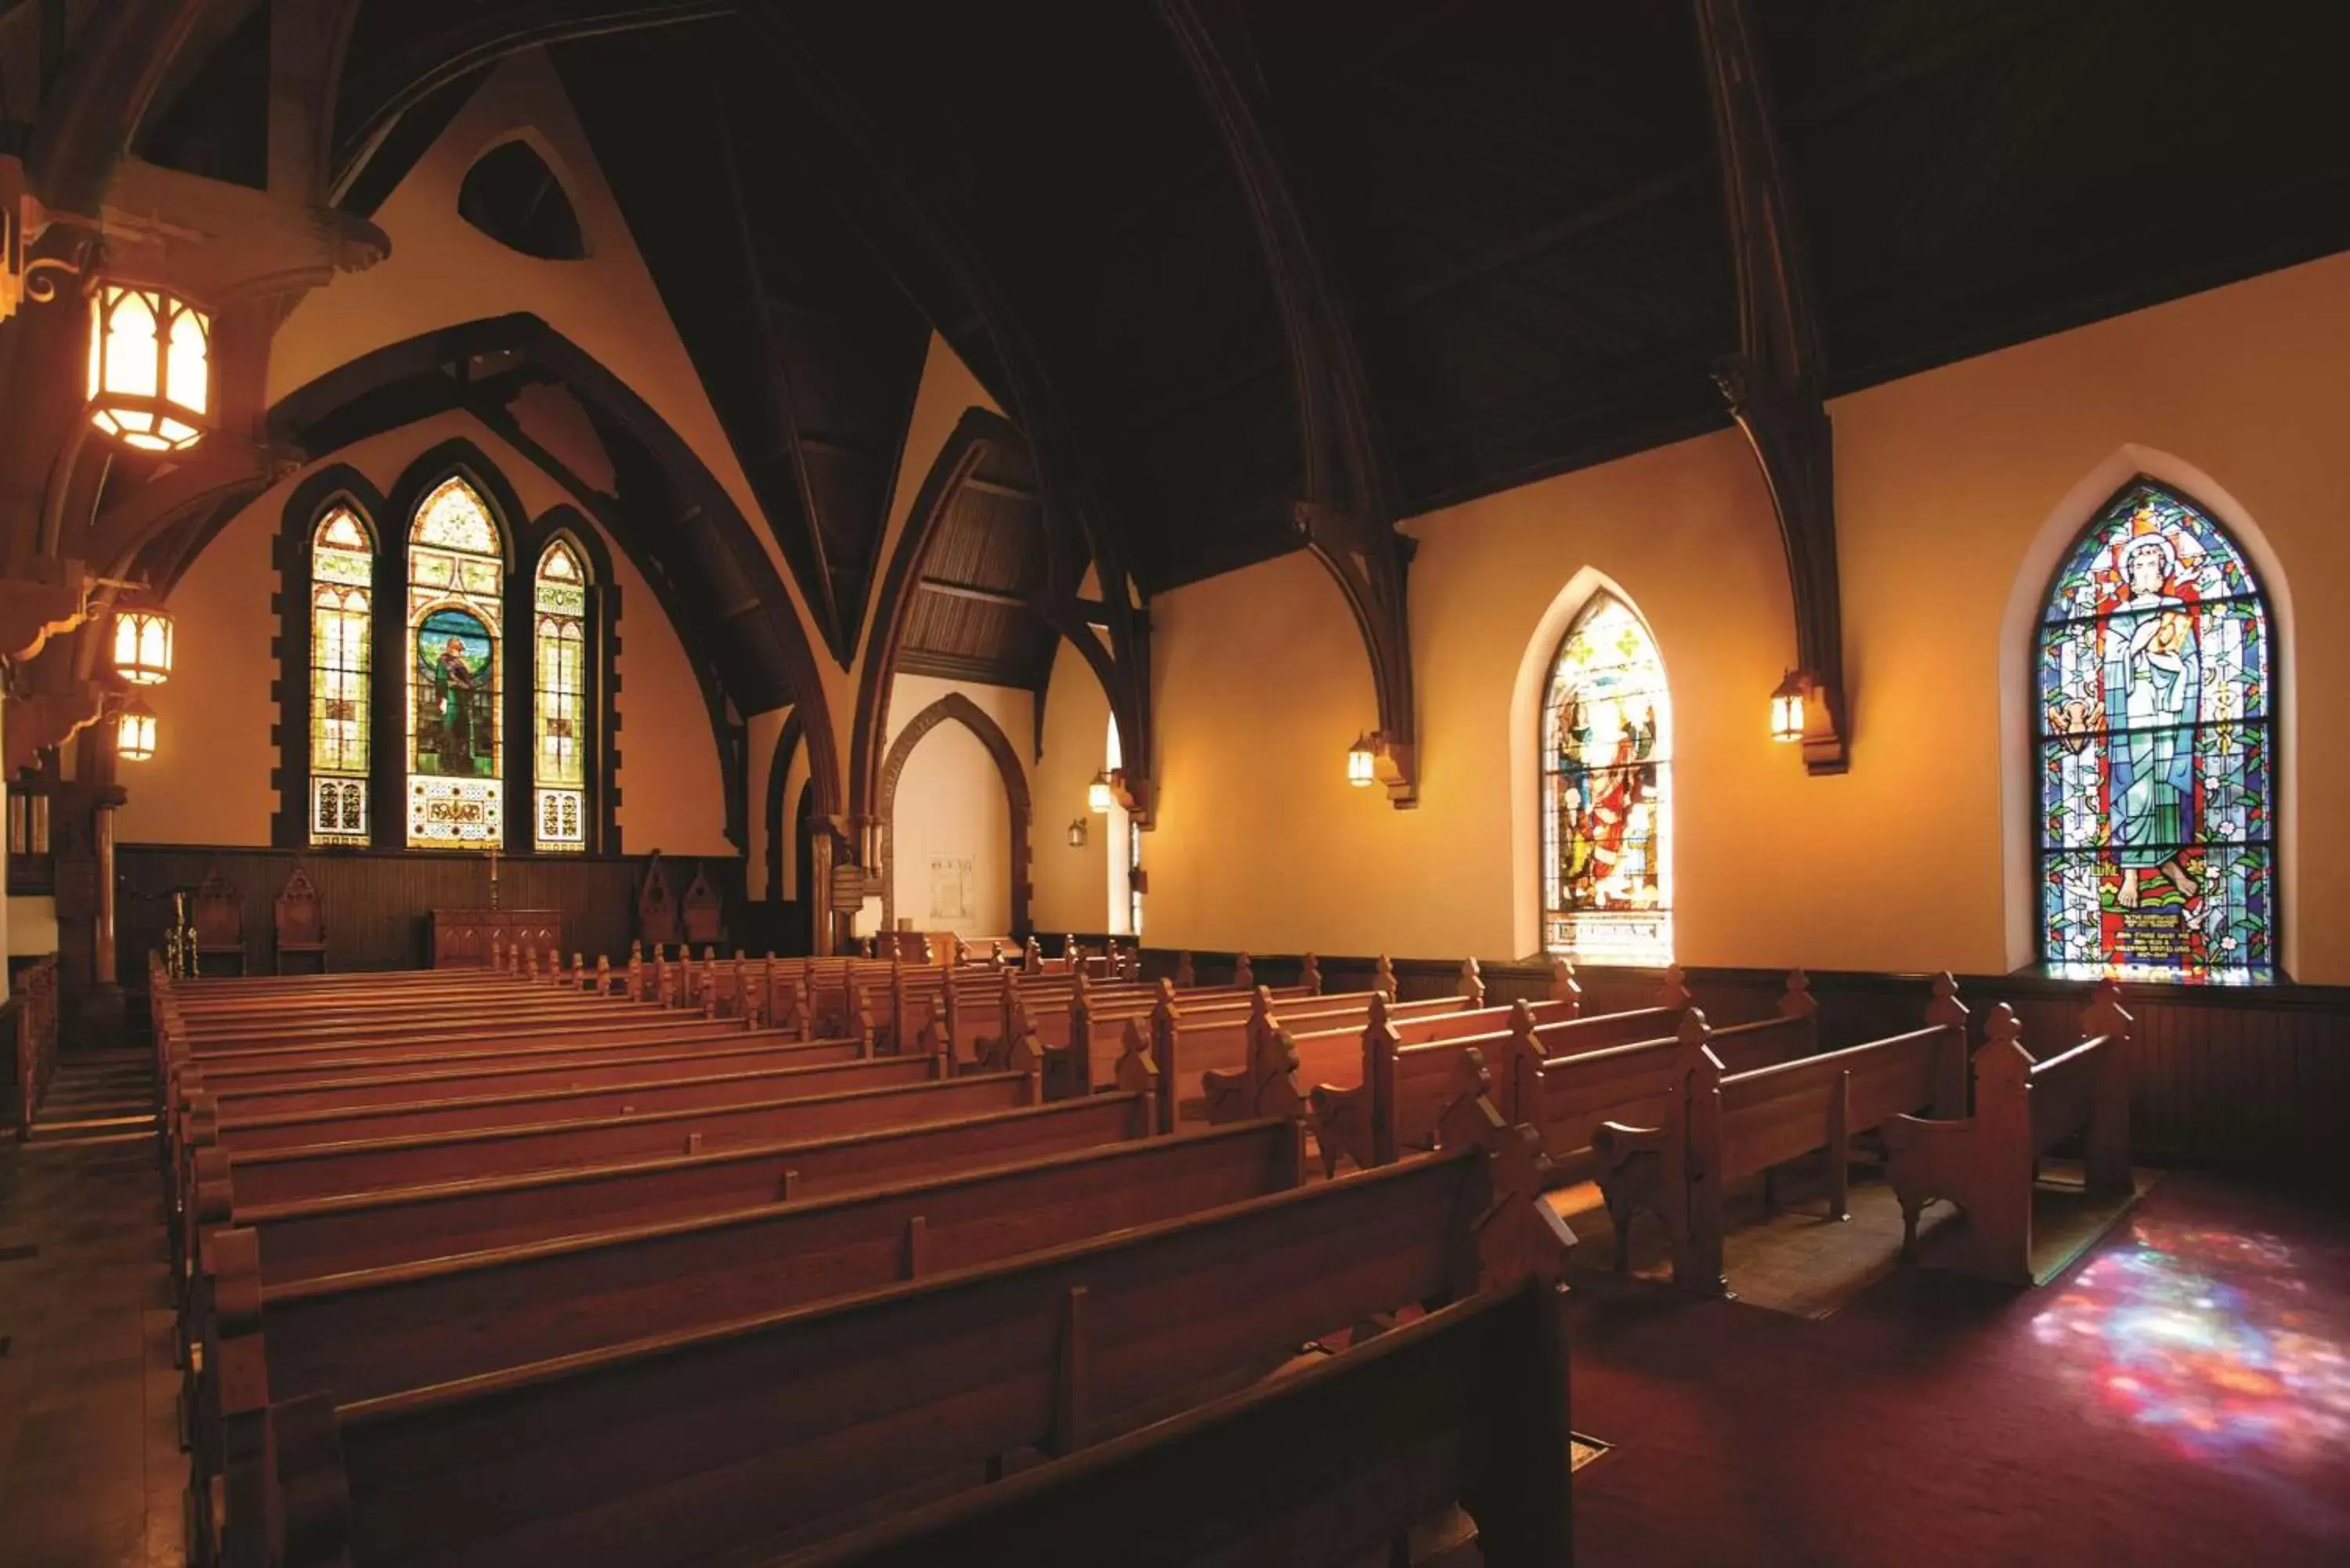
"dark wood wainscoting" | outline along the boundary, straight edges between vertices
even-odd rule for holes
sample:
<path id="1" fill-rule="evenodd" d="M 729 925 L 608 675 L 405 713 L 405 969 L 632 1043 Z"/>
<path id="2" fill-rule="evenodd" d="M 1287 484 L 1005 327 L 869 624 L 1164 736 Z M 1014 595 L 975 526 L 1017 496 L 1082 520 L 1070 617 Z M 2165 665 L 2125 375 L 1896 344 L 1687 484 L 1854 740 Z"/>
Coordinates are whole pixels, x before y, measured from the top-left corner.
<path id="1" fill-rule="evenodd" d="M 2350 1189 L 2342 1147 L 2350 1135 L 2350 987 L 2293 986 L 2238 988 L 2131 984 L 2123 989 L 2136 1024 L 2131 1060 L 2133 1144 L 2142 1159 L 2321 1179 L 2329 1188 Z M 1814 971 L 1809 977 L 1821 1006 L 1823 1037 L 1831 1042 L 1856 1041 L 1918 1026 L 1929 977 L 1879 972 Z M 2074 1040 L 2091 990 L 2086 984 L 2013 973 L 1957 977 L 1978 1038 L 1991 1009 L 2002 1002 L 2016 1010 L 2026 1045 L 2041 1053 Z M 1769 1016 L 1784 985 L 1783 971 L 1699 967 L 1686 972 L 1690 989 L 1717 1025 Z M 1650 1004 L 1660 971 L 1594 967 L 1577 971 L 1588 1009 L 1600 1012 Z M 1454 988 L 1459 960 L 1394 960 L 1399 989 L 1406 998 L 1444 994 Z M 1483 963 L 1489 998 L 1496 1002 L 1544 995 L 1548 973 L 1538 964 Z M 1318 961 L 1328 991 L 1365 989 L 1375 969 L 1374 958 L 1322 956 Z M 1298 957 L 1252 956 L 1253 971 L 1266 984 L 1294 981 Z M 1196 973 L 1202 982 L 1229 979 L 1233 954 L 1193 952 Z M 1146 975 L 1172 973 L 1176 952 L 1145 949 Z M 1080 942 L 1098 950 L 1101 937 L 1079 935 Z"/>
<path id="2" fill-rule="evenodd" d="M 241 896 L 248 973 L 275 971 L 274 902 L 297 863 L 321 893 L 328 968 L 337 971 L 421 968 L 430 962 L 428 917 L 433 908 L 480 908 L 490 904 L 490 862 L 483 856 L 343 850 L 333 854 L 267 848 L 127 845 L 118 850 L 118 955 L 120 983 L 143 992 L 147 957 L 172 921 L 170 893 L 196 886 L 216 870 Z M 634 930 L 636 898 L 650 857 L 500 857 L 497 900 L 502 907 L 562 909 L 567 949 L 581 952 L 591 965 L 599 953 L 624 962 Z M 663 857 L 673 887 L 681 894 L 699 864 L 724 901 L 730 943 L 742 929 L 743 865 L 740 859 Z"/>

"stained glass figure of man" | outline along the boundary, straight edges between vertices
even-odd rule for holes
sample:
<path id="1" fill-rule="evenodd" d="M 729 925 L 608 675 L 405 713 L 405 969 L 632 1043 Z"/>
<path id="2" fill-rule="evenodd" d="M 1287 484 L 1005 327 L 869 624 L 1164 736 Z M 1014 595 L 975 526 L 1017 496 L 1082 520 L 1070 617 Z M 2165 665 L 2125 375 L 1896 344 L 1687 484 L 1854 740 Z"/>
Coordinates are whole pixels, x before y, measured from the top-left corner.
<path id="1" fill-rule="evenodd" d="M 471 702 L 474 683 L 474 671 L 467 659 L 463 642 L 453 635 L 446 640 L 435 668 L 436 696 L 441 705 L 443 737 L 440 751 L 441 768 L 444 774 L 469 774 L 473 772 Z"/>
<path id="2" fill-rule="evenodd" d="M 2110 824 L 2114 858 L 2122 875 L 2116 901 L 2126 909 L 2139 907 L 2147 872 L 2167 878 L 2186 899 L 2195 898 L 2199 886 L 2181 862 L 2181 848 L 2195 838 L 2194 724 L 2199 715 L 2201 672 L 2199 644 L 2188 607 L 2172 589 L 2180 566 L 2172 544 L 2161 535 L 2149 532 L 2125 545 L 2118 562 L 2126 596 L 2106 624 L 2103 655 L 2106 721 L 2110 732 Z"/>

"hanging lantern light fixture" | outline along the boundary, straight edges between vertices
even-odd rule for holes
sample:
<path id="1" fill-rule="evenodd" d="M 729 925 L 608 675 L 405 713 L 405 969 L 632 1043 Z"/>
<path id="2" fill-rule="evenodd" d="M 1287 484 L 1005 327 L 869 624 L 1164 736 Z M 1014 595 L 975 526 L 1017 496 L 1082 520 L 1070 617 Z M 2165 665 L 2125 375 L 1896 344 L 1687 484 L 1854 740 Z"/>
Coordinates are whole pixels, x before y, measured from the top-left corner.
<path id="1" fill-rule="evenodd" d="M 88 415 L 94 426 L 104 434 L 140 452 L 182 452 L 200 440 L 208 423 L 210 371 L 209 316 L 191 304 L 158 287 L 100 282 L 90 290 L 91 325 L 88 361 Z"/>
<path id="2" fill-rule="evenodd" d="M 1811 683 L 1803 672 L 1791 670 L 1773 694 L 1771 703 L 1771 728 L 1773 739 L 1781 743 L 1797 742 L 1803 739 L 1805 726 L 1805 701 Z"/>
<path id="3" fill-rule="evenodd" d="M 1072 847 L 1084 847 L 1087 841 L 1087 827 L 1084 817 L 1072 818 L 1067 830 L 1067 843 Z"/>
<path id="4" fill-rule="evenodd" d="M 1348 784 L 1355 787 L 1367 787 L 1375 782 L 1376 736 L 1367 732 L 1359 736 L 1348 752 L 1347 761 L 1347 776 Z"/>
<path id="5" fill-rule="evenodd" d="M 1097 815 L 1107 815 L 1116 803 L 1115 783 L 1111 772 L 1106 769 L 1099 772 L 1088 786 L 1087 800 L 1089 810 Z"/>
<path id="6" fill-rule="evenodd" d="M 116 721 L 116 752 L 119 758 L 128 761 L 141 762 L 151 759 L 155 751 L 157 730 L 156 715 L 141 700 L 134 698 L 121 711 Z"/>
<path id="7" fill-rule="evenodd" d="M 174 622 L 169 612 L 143 595 L 116 605 L 113 655 L 115 670 L 126 680 L 138 685 L 159 685 L 168 679 L 172 667 Z"/>

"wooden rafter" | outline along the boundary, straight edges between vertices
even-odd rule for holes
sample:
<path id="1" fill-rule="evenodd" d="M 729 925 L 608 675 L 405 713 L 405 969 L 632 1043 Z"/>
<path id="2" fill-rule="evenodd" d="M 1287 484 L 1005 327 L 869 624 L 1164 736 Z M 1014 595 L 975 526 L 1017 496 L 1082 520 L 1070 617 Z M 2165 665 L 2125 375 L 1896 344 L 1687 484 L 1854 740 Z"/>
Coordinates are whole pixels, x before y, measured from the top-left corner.
<path id="1" fill-rule="evenodd" d="M 1739 348 L 1717 361 L 1714 374 L 1734 419 L 1748 437 L 1768 486 L 1787 556 L 1796 631 L 1796 668 L 1807 688 L 1803 745 L 1806 767 L 1814 774 L 1844 772 L 1848 765 L 1835 526 L 1832 429 L 1822 395 L 1825 378 L 1816 318 L 1807 280 L 1801 234 L 1778 143 L 1761 53 L 1747 0 L 1693 0 L 1718 148 L 1739 313 Z"/>
<path id="2" fill-rule="evenodd" d="M 1235 177 L 1243 191 L 1282 317 L 1303 444 L 1300 491 L 1291 514 L 1299 538 L 1336 579 L 1362 635 L 1377 692 L 1380 776 L 1394 805 L 1417 805 L 1416 732 L 1407 587 L 1411 543 L 1393 528 L 1392 487 L 1346 308 L 1332 286 L 1265 130 L 1256 94 L 1228 60 L 1194 0 L 1160 0 L 1159 9 L 1223 141 Z"/>

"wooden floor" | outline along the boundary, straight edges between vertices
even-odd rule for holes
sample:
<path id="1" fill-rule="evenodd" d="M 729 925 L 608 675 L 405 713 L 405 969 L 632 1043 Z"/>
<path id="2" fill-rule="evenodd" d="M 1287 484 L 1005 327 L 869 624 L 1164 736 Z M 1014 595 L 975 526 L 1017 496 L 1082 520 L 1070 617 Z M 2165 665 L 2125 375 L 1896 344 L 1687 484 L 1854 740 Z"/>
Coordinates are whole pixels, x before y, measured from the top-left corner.
<path id="1" fill-rule="evenodd" d="M 186 1464 L 176 1438 L 178 1377 L 172 1366 L 172 1316 L 148 1058 L 129 1053 L 67 1056 L 31 1142 L 0 1141 L 0 1559 L 14 1568 L 176 1568 L 185 1562 L 182 1517 Z"/>

